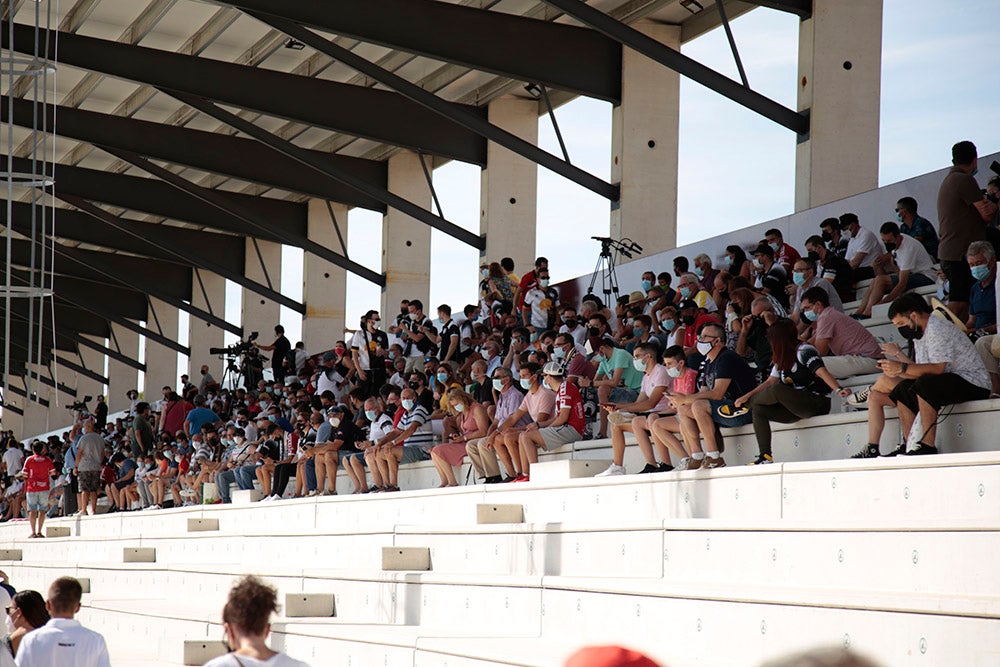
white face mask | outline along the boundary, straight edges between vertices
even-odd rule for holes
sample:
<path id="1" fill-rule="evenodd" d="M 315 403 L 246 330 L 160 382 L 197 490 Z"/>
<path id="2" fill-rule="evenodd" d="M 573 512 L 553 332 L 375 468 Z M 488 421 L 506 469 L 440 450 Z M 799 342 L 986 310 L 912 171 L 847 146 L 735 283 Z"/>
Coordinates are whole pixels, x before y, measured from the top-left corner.
<path id="1" fill-rule="evenodd" d="M 465 408 L 465 404 L 460 403 L 453 406 L 456 412 L 460 413 L 464 412 Z"/>
<path id="2" fill-rule="evenodd" d="M 698 342 L 696 346 L 699 353 L 704 356 L 710 353 L 712 349 L 712 342 Z"/>
<path id="3" fill-rule="evenodd" d="M 337 428 L 340 424 L 342 419 L 338 418 L 332 418 L 329 420 L 332 427 Z"/>
<path id="4" fill-rule="evenodd" d="M 6 617 L 6 627 L 8 634 L 12 634 L 16 630 L 16 626 L 14 624 L 11 617 L 8 614 Z"/>
<path id="5" fill-rule="evenodd" d="M 669 376 L 673 378 L 677 378 L 681 376 L 681 371 L 680 367 L 674 366 L 676 367 L 668 367 L 667 370 Z"/>

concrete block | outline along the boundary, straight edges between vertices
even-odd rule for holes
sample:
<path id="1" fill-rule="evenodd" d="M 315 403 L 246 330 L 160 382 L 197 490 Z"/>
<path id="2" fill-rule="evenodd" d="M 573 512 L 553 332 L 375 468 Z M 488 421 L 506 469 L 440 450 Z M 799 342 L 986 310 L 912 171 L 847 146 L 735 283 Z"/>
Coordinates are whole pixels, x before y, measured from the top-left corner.
<path id="1" fill-rule="evenodd" d="M 382 571 L 431 571 L 430 551 L 428 547 L 382 547 Z"/>
<path id="2" fill-rule="evenodd" d="M 48 526 L 46 529 L 46 537 L 48 538 L 71 537 L 71 528 L 67 526 Z"/>
<path id="3" fill-rule="evenodd" d="M 123 562 L 128 563 L 152 563 L 156 562 L 156 548 L 123 548 Z"/>
<path id="4" fill-rule="evenodd" d="M 87 594 L 91 593 L 91 579 L 86 577 L 82 578 L 78 577 L 75 579 L 80 583 L 83 593 Z"/>
<path id="5" fill-rule="evenodd" d="M 285 594 L 284 616 L 289 618 L 296 617 L 335 617 L 335 594 L 300 593 L 296 594 Z"/>
<path id="6" fill-rule="evenodd" d="M 250 490 L 237 490 L 232 493 L 232 505 L 247 505 L 258 502 L 263 498 L 263 493 L 259 490 L 254 489 Z"/>
<path id="7" fill-rule="evenodd" d="M 187 532 L 200 532 L 219 531 L 219 520 L 216 518 L 189 518 L 187 521 Z"/>
<path id="8" fill-rule="evenodd" d="M 477 504 L 477 524 L 493 524 L 524 523 L 524 514 L 523 505 L 517 504 Z"/>
<path id="9" fill-rule="evenodd" d="M 186 666 L 200 666 L 213 659 L 223 655 L 228 652 L 225 644 L 221 641 L 197 640 L 184 640 L 183 657 L 183 664 Z"/>
<path id="10" fill-rule="evenodd" d="M 22 550 L 18 549 L 0 549 L 0 561 L 22 561 Z"/>
<path id="11" fill-rule="evenodd" d="M 546 462 L 540 462 L 531 465 L 530 476 L 532 482 L 554 482 L 580 478 L 592 477 L 608 468 L 611 464 L 611 460 L 557 460 Z"/>

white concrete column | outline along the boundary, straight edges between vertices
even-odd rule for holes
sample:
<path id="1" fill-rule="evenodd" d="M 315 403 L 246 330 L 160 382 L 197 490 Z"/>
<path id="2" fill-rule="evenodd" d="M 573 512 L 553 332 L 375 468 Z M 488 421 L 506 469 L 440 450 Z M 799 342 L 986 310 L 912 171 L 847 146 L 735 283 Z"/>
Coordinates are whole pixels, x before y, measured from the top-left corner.
<path id="1" fill-rule="evenodd" d="M 221 379 L 222 361 L 208 352 L 209 348 L 224 347 L 224 330 L 202 320 L 194 315 L 189 316 L 189 346 L 191 351 L 187 369 L 181 369 L 181 373 L 187 373 L 195 384 L 200 380 L 199 368 L 206 363 L 216 379 Z M 210 311 L 220 318 L 225 318 L 226 292 L 226 279 L 210 271 L 198 271 L 206 293 L 202 292 L 202 286 L 198 281 L 198 275 L 193 276 L 192 305 L 206 311 Z M 205 294 L 209 297 L 206 303 Z"/>
<path id="2" fill-rule="evenodd" d="M 146 337 L 145 342 L 145 362 L 146 368 L 144 397 L 158 399 L 162 386 L 170 386 L 176 390 L 179 376 L 177 369 L 177 351 L 176 351 Z M 177 308 L 152 297 L 150 297 L 151 305 L 147 316 L 146 325 L 150 330 L 157 331 L 157 322 L 164 336 L 173 341 L 177 341 L 179 328 L 179 316 Z"/>
<path id="3" fill-rule="evenodd" d="M 798 111 L 810 109 L 810 131 L 808 140 L 800 142 L 796 149 L 796 175 L 795 210 L 800 211 L 876 188 L 878 183 L 882 22 L 882 2 L 867 0 L 815 0 L 812 17 L 800 24 L 799 52 Z"/>
<path id="4" fill-rule="evenodd" d="M 421 299 L 427 312 L 435 307 L 427 303 L 429 299 L 431 230 L 429 226 L 391 207 L 383 220 L 383 241 L 382 264 L 386 277 L 386 285 L 382 292 L 381 313 L 395 313 L 401 299 Z M 389 190 L 417 205 L 429 210 L 431 203 L 431 193 L 416 153 L 404 151 L 389 158 L 388 177 Z M 425 157 L 427 166 L 431 168 L 431 159 Z"/>
<path id="5" fill-rule="evenodd" d="M 137 389 L 138 379 L 138 369 L 109 357 L 108 364 L 108 370 L 109 386 L 107 399 L 110 413 L 129 408 L 130 402 L 125 394 L 130 390 Z M 111 325 L 118 345 L 117 349 L 114 340 L 109 339 L 107 345 L 109 349 L 118 351 L 122 354 L 133 359 L 138 359 L 139 339 L 139 334 L 113 323 Z"/>
<path id="6" fill-rule="evenodd" d="M 241 291 L 243 295 L 242 326 L 246 337 L 252 331 L 260 332 L 262 341 L 271 343 L 274 326 L 280 323 L 280 304 L 245 288 Z M 246 253 L 245 276 L 263 285 L 268 284 L 261 262 L 262 256 L 267 275 L 275 291 L 280 291 L 282 263 L 282 247 L 280 243 L 258 240 L 259 256 L 252 241 L 249 237 L 246 241 Z"/>
<path id="7" fill-rule="evenodd" d="M 677 188 L 680 81 L 679 74 L 626 47 L 622 61 L 622 103 L 613 109 L 611 182 L 621 184 L 621 198 L 618 207 L 612 207 L 610 233 L 611 238 L 629 238 L 642 246 L 644 256 L 676 247 L 677 229 Z M 680 50 L 680 27 L 644 20 L 632 25 L 636 29 L 672 48 Z"/>
<path id="8" fill-rule="evenodd" d="M 307 251 L 304 256 L 304 300 L 306 311 L 302 329 L 303 340 L 307 351 L 333 348 L 334 341 L 342 337 L 346 321 L 346 294 L 347 274 L 346 270 Z M 308 238 L 341 254 L 343 250 L 330 214 L 331 209 L 345 243 L 348 237 L 348 207 L 334 202 L 329 205 L 323 199 L 311 199 L 308 204 Z"/>
<path id="9" fill-rule="evenodd" d="M 55 406 L 54 390 L 43 384 L 38 378 L 36 372 L 37 368 L 33 365 L 29 365 L 30 378 L 23 378 L 24 387 L 29 390 L 29 395 L 34 394 L 40 399 L 50 401 L 50 406 L 46 407 L 29 398 L 22 398 L 24 406 L 23 431 L 24 437 L 33 437 L 52 429 L 57 428 L 63 423 L 69 421 L 69 410 L 65 417 L 54 412 L 59 409 Z M 40 369 L 43 374 L 47 374 L 46 369 Z"/>
<path id="10" fill-rule="evenodd" d="M 481 183 L 481 233 L 486 236 L 486 247 L 482 254 L 484 260 L 497 263 L 504 257 L 511 257 L 515 263 L 515 273 L 522 275 L 533 267 L 536 253 L 537 189 L 537 164 L 493 142 L 488 142 L 487 169 L 482 170 Z M 512 96 L 506 96 L 489 103 L 489 121 L 528 142 L 537 145 L 539 116 L 538 101 Z"/>

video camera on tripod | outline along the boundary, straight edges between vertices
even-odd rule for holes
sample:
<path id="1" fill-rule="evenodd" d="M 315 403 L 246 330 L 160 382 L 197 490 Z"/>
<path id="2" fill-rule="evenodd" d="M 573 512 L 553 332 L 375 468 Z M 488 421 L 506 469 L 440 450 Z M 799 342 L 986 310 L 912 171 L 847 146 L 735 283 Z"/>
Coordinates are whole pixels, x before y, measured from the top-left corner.
<path id="1" fill-rule="evenodd" d="M 86 394 L 83 399 L 83 400 L 74 402 L 67 406 L 67 409 L 73 412 L 78 412 L 84 417 L 89 414 L 89 409 L 87 404 L 92 400 L 92 396 Z"/>
<path id="2" fill-rule="evenodd" d="M 255 350 L 253 343 L 259 336 L 259 332 L 256 331 L 251 333 L 247 340 L 238 342 L 223 348 L 209 348 L 209 354 L 230 357 L 237 357 Z"/>
<path id="3" fill-rule="evenodd" d="M 594 288 L 599 277 L 602 284 L 602 292 L 605 296 L 606 303 L 610 303 L 612 295 L 619 296 L 619 287 L 615 267 L 618 254 L 630 259 L 643 252 L 642 246 L 628 238 L 618 240 L 608 237 L 594 236 L 590 238 L 601 242 L 601 249 L 590 284 L 587 291 L 588 295 L 594 293 Z"/>

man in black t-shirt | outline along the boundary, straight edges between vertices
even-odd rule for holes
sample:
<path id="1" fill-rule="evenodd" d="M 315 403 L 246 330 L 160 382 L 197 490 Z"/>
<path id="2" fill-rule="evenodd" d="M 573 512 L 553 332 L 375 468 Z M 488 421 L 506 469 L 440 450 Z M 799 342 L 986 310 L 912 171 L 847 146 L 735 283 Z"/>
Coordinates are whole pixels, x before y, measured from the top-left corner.
<path id="1" fill-rule="evenodd" d="M 717 468 L 727 465 L 720 455 L 717 426 L 736 427 L 749 424 L 753 418 L 748 408 L 735 408 L 734 401 L 755 387 L 757 383 L 753 371 L 742 357 L 725 346 L 725 329 L 720 325 L 712 323 L 704 326 L 698 338 L 698 351 L 704 358 L 698 377 L 698 392 L 688 395 L 671 392 L 670 397 L 677 408 L 681 430 L 691 461 L 685 469 L 708 468 Z M 704 439 L 705 448 L 702 454 L 700 439 Z"/>
<path id="2" fill-rule="evenodd" d="M 274 327 L 274 331 L 276 335 L 275 341 L 270 345 L 262 345 L 255 342 L 254 345 L 260 350 L 272 352 L 271 363 L 274 382 L 284 382 L 285 376 L 285 366 L 287 362 L 289 353 L 292 348 L 290 341 L 285 337 L 283 326 L 279 324 Z M 294 368 L 291 373 L 294 374 Z"/>
<path id="3" fill-rule="evenodd" d="M 816 275 L 830 282 L 843 302 L 855 301 L 855 293 L 853 279 L 853 270 L 847 260 L 828 249 L 819 235 L 813 235 L 806 240 L 805 247 L 809 257 L 818 263 Z"/>

